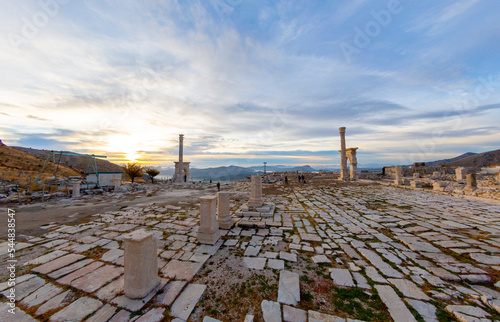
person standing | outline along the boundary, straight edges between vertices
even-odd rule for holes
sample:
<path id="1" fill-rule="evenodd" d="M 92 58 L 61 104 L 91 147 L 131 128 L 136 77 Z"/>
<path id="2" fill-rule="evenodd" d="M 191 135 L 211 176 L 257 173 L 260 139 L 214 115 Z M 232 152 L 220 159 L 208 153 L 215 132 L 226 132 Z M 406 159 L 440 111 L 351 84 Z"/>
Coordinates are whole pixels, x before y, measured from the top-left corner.
<path id="1" fill-rule="evenodd" d="M 220 182 L 217 182 L 217 188 L 219 192 L 220 190 Z"/>

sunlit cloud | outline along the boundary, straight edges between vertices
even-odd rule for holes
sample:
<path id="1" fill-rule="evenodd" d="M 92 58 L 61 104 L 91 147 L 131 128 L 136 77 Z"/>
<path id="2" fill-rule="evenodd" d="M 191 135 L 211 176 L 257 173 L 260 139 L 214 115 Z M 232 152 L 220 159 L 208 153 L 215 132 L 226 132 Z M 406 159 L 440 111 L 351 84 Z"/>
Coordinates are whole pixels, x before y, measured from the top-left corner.
<path id="1" fill-rule="evenodd" d="M 494 45 L 500 42 L 497 24 L 500 6 L 496 1 L 458 1 L 451 4 L 401 1 L 401 10 L 348 62 L 339 47 L 342 41 L 350 41 L 374 19 L 373 12 L 387 11 L 387 3 L 364 1 L 298 1 L 252 1 L 230 2 L 222 11 L 209 1 L 79 1 L 59 2 L 57 13 L 46 13 L 38 1 L 7 2 L 0 14 L 1 45 L 0 58 L 0 138 L 9 145 L 100 154 L 117 163 L 135 161 L 160 167 L 171 167 L 177 158 L 178 134 L 185 133 L 185 159 L 198 167 L 259 164 L 264 161 L 283 164 L 338 165 L 338 127 L 347 126 L 347 145 L 359 147 L 358 165 L 409 163 L 412 155 L 425 161 L 466 152 L 481 152 L 497 148 L 500 111 L 500 67 Z M 45 13 L 49 19 L 43 24 L 31 24 L 36 13 Z"/>

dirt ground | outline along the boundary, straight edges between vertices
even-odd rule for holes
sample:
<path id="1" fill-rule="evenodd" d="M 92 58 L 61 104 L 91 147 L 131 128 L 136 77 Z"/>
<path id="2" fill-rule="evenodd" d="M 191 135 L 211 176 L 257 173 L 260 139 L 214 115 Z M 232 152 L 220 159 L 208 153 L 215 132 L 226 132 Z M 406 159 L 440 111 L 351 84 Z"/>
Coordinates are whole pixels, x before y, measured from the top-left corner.
<path id="1" fill-rule="evenodd" d="M 17 241 L 25 240 L 25 236 L 37 236 L 48 232 L 39 226 L 41 226 L 53 223 L 73 225 L 88 221 L 93 215 L 110 211 L 116 211 L 124 208 L 128 206 L 153 205 L 178 205 L 179 201 L 185 204 L 197 203 L 200 196 L 217 192 L 216 188 L 208 187 L 207 185 L 208 190 L 204 189 L 180 189 L 171 191 L 161 189 L 145 194 L 142 192 L 124 194 L 115 198 L 108 195 L 84 196 L 80 200 L 63 199 L 53 200 L 43 203 L 39 202 L 34 204 L 26 205 L 19 205 L 13 204 L 0 207 L 0 222 L 5 223 L 0 225 L 0 239 L 6 239 L 7 235 L 7 221 L 8 209 L 15 210 Z"/>

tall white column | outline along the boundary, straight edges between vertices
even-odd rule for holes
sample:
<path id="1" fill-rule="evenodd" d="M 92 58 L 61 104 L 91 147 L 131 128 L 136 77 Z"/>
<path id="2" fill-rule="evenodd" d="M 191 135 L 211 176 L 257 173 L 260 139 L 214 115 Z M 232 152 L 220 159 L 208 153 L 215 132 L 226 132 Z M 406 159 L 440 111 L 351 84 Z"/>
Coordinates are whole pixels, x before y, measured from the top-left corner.
<path id="1" fill-rule="evenodd" d="M 80 197 L 80 180 L 73 180 L 72 183 L 72 198 L 76 199 Z"/>
<path id="2" fill-rule="evenodd" d="M 183 160 L 183 140 L 184 136 L 183 134 L 179 134 L 179 152 L 178 171 L 178 176 L 177 181 L 182 182 L 184 182 Z"/>
<path id="3" fill-rule="evenodd" d="M 340 179 L 343 180 L 347 180 L 349 179 L 349 175 L 347 165 L 346 149 L 345 136 L 346 127 L 340 127 L 339 130 L 341 142 L 341 151 L 340 149 L 341 155 L 341 166 Z"/>

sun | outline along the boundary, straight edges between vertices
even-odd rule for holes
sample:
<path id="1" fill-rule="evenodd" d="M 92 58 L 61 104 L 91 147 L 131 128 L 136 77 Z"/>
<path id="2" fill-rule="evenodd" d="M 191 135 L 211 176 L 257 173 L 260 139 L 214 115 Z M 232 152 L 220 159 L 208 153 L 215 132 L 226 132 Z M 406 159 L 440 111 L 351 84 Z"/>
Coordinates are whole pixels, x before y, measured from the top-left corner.
<path id="1" fill-rule="evenodd" d="M 131 151 L 126 153 L 126 158 L 131 162 L 136 162 L 136 161 L 139 157 L 139 153 L 138 155 L 137 151 Z"/>

